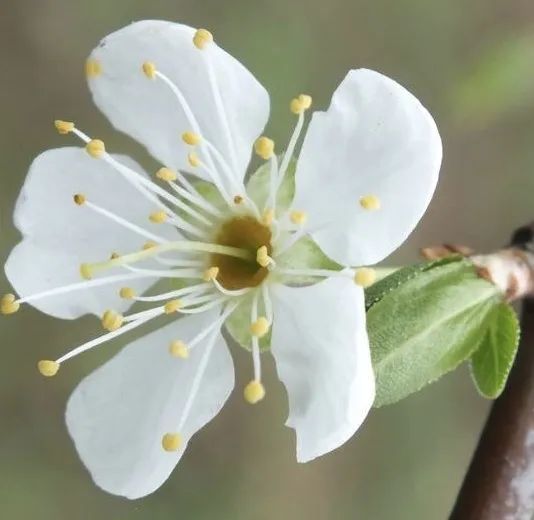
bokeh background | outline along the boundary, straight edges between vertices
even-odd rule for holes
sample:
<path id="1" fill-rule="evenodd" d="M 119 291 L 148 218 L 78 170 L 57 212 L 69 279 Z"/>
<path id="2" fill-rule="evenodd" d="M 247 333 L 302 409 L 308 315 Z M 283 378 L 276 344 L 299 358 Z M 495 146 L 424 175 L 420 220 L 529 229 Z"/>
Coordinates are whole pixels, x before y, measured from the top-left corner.
<path id="1" fill-rule="evenodd" d="M 467 244 L 485 252 L 507 242 L 512 230 L 534 217 L 534 4 L 529 0 L 372 0 L 268 0 L 133 0 L 127 1 L 20 0 L 2 3 L 0 14 L 0 256 L 3 261 L 19 238 L 10 216 L 31 159 L 45 149 L 67 144 L 50 125 L 56 117 L 77 120 L 89 133 L 103 137 L 112 149 L 130 152 L 143 161 L 142 151 L 123 136 L 116 135 L 91 102 L 82 72 L 85 57 L 100 38 L 131 21 L 147 18 L 169 19 L 211 29 L 221 45 L 246 64 L 272 94 L 273 115 L 268 131 L 278 141 L 286 140 L 293 123 L 287 108 L 289 98 L 302 91 L 312 93 L 316 107 L 326 107 L 336 86 L 349 68 L 366 66 L 389 74 L 413 91 L 435 116 L 445 144 L 442 178 L 431 208 L 410 240 L 388 261 L 396 265 L 416 260 L 418 247 L 448 241 Z M 36 359 L 55 356 L 96 333 L 95 318 L 63 323 L 25 307 L 22 312 L 0 322 L 2 357 L 0 364 L 0 517 L 7 519 L 259 519 L 298 519 L 431 520 L 447 518 L 489 406 L 474 391 L 464 368 L 399 404 L 374 411 L 356 437 L 334 453 L 304 466 L 295 462 L 293 433 L 282 425 L 288 411 L 283 387 L 275 381 L 273 363 L 266 361 L 268 397 L 259 407 L 247 407 L 237 391 L 221 415 L 197 435 L 176 471 L 157 493 L 134 503 L 97 490 L 76 455 L 62 420 L 65 401 L 78 380 L 124 345 L 124 341 L 76 359 L 54 380 L 44 380 L 35 370 Z M 249 378 L 249 358 L 234 349 L 240 386 Z M 0 288 L 9 289 L 5 278 L 0 278 Z"/>

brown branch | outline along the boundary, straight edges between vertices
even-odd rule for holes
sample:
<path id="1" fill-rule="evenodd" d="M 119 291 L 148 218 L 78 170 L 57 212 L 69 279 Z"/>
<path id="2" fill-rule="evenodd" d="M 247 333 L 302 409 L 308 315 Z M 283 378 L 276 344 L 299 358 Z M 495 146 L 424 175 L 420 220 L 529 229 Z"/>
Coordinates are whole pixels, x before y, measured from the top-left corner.
<path id="1" fill-rule="evenodd" d="M 524 300 L 521 323 L 522 338 L 516 359 L 504 392 L 493 405 L 449 520 L 531 520 L 534 514 L 534 299 L 528 299 Z M 498 253 L 510 268 L 508 272 L 530 274 L 520 281 L 513 297 L 532 296 L 532 280 L 534 271 L 533 252 L 534 224 L 521 229 L 514 235 L 513 246 L 504 253 Z M 499 281 L 508 280 L 507 276 L 503 277 L 499 267 L 497 271 Z"/>

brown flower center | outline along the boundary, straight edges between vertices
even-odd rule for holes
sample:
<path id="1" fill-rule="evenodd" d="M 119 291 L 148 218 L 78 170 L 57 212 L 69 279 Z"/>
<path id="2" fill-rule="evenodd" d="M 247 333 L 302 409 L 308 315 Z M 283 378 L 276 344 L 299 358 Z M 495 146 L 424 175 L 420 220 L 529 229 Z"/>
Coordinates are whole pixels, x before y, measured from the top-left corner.
<path id="1" fill-rule="evenodd" d="M 268 276 L 268 269 L 259 265 L 255 260 L 257 249 L 265 245 L 270 256 L 272 249 L 271 242 L 272 234 L 270 229 L 251 216 L 233 218 L 222 225 L 215 239 L 216 244 L 241 248 L 250 251 L 254 260 L 244 260 L 226 255 L 212 254 L 210 264 L 219 268 L 217 279 L 225 289 L 233 290 L 257 286 Z"/>

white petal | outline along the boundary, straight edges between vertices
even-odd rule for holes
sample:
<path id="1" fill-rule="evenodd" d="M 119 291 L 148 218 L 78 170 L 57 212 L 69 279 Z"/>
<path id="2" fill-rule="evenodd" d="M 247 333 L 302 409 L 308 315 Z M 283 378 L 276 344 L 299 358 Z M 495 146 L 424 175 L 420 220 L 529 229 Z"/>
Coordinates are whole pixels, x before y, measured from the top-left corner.
<path id="1" fill-rule="evenodd" d="M 412 231 L 428 206 L 436 185 L 442 156 L 441 140 L 432 117 L 416 98 L 396 82 L 376 72 L 360 69 L 349 72 L 334 94 L 328 111 L 314 114 L 304 141 L 296 172 L 296 195 L 293 207 L 309 212 L 308 224 L 314 238 L 327 255 L 344 265 L 369 265 L 382 260 L 400 245 Z M 375 195 L 381 200 L 381 209 L 374 211 L 364 210 L 358 201 L 366 195 Z"/>
<path id="2" fill-rule="evenodd" d="M 273 292 L 273 303 L 274 317 L 272 335 L 272 349 L 280 379 L 286 387 L 289 400 L 289 416 L 286 424 L 295 429 L 297 437 L 297 461 L 307 462 L 342 445 L 355 433 L 367 415 L 374 400 L 375 386 L 365 322 L 364 292 L 354 284 L 350 278 L 332 278 L 311 286 L 300 288 L 277 286 Z"/>
<path id="3" fill-rule="evenodd" d="M 116 213 L 132 223 L 169 238 L 178 236 L 172 227 L 152 225 L 148 220 L 149 213 L 155 209 L 153 203 L 147 200 L 118 173 L 103 161 L 93 159 L 81 148 L 68 148 L 48 150 L 36 158 L 33 162 L 16 205 L 14 218 L 17 227 L 23 235 L 23 240 L 12 252 L 5 266 L 7 276 L 15 291 L 22 297 L 56 287 L 81 281 L 79 267 L 81 263 L 106 260 L 112 252 L 125 253 L 138 250 L 147 239 L 95 213 L 87 207 L 77 206 L 73 200 L 73 194 L 82 193 L 91 201 Z M 117 297 L 117 284 L 105 289 L 81 291 L 38 301 L 34 306 L 52 315 L 63 318 L 74 318 L 87 313 L 99 313 L 113 305 L 124 311 L 128 305 Z M 127 157 L 115 156 L 124 164 L 141 172 L 140 166 Z M 133 284 L 140 292 L 152 285 L 153 280 L 149 279 Z"/>
<path id="4" fill-rule="evenodd" d="M 162 449 L 161 441 L 163 434 L 177 432 L 184 406 L 190 392 L 193 380 L 208 345 L 206 341 L 191 349 L 189 359 L 173 358 L 168 351 L 169 342 L 176 339 L 189 340 L 217 317 L 217 310 L 185 317 L 129 345 L 111 360 L 83 380 L 69 399 L 66 414 L 67 426 L 82 460 L 90 472 L 96 484 L 108 492 L 133 499 L 144 496 L 154 491 L 166 480 L 181 457 L 191 436 L 208 422 L 219 412 L 234 386 L 234 371 L 231 356 L 219 331 L 189 415 L 180 433 L 183 440 L 182 448 L 175 452 L 167 452 Z"/>
<path id="5" fill-rule="evenodd" d="M 252 144 L 262 131 L 269 115 L 269 99 L 265 90 L 245 67 L 214 43 L 201 51 L 194 46 L 192 41 L 195 30 L 188 26 L 164 21 L 141 21 L 130 25 L 106 37 L 92 53 L 90 59 L 100 61 L 102 73 L 89 81 L 95 102 L 116 128 L 130 135 L 146 146 L 152 155 L 169 168 L 190 169 L 186 159 L 189 148 L 181 142 L 180 134 L 193 129 L 176 97 L 161 79 L 150 80 L 142 72 L 143 62 L 151 62 L 176 85 L 185 98 L 200 126 L 201 132 L 231 163 L 231 146 L 225 135 L 223 119 L 219 117 L 209 80 L 207 62 L 211 61 L 226 115 L 235 154 L 234 174 L 241 181 L 250 159 Z"/>

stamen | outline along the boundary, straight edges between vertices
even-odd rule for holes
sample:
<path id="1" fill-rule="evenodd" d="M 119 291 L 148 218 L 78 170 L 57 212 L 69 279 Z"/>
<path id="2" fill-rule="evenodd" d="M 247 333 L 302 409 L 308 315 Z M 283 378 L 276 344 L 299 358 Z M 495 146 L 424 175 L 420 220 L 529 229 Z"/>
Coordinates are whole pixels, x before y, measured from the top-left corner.
<path id="1" fill-rule="evenodd" d="M 255 141 L 254 147 L 256 154 L 262 158 L 266 160 L 270 158 L 274 153 L 274 141 L 264 136 L 262 136 Z"/>
<path id="2" fill-rule="evenodd" d="M 155 75 L 162 80 L 165 84 L 173 93 L 176 97 L 188 121 L 192 128 L 192 133 L 198 136 L 202 135 L 199 125 L 187 101 L 182 93 L 174 83 L 166 76 L 157 70 Z M 210 153 L 216 148 L 212 146 L 208 147 L 208 143 L 205 139 L 200 142 L 201 148 L 204 152 L 209 164 L 207 166 L 203 165 L 205 170 L 210 176 L 213 182 L 227 203 L 231 206 L 231 200 L 228 195 L 217 174 L 214 162 Z M 230 175 L 229 179 L 232 180 L 234 176 Z M 195 140 L 189 139 L 192 143 Z"/>
<path id="3" fill-rule="evenodd" d="M 168 168 L 165 167 L 161 167 L 156 173 L 156 177 L 162 180 L 167 182 L 172 181 L 176 181 L 177 177 L 177 174 Z"/>
<path id="4" fill-rule="evenodd" d="M 199 49 L 202 50 L 209 44 L 213 42 L 213 36 L 208 30 L 200 28 L 195 33 L 193 40 L 194 45 Z"/>
<path id="5" fill-rule="evenodd" d="M 272 207 L 273 213 L 273 219 L 275 215 L 274 209 L 275 210 L 277 202 L 277 192 L 279 171 L 278 170 L 278 157 L 273 153 L 270 158 L 270 169 L 269 188 L 269 192 L 268 196 L 266 200 L 266 208 Z"/>
<path id="6" fill-rule="evenodd" d="M 104 142 L 98 139 L 94 139 L 89 141 L 86 145 L 86 150 L 91 157 L 96 158 L 100 158 L 106 153 Z"/>
<path id="7" fill-rule="evenodd" d="M 311 107 L 312 101 L 311 95 L 300 94 L 297 98 L 292 99 L 290 103 L 290 110 L 295 114 L 299 115 L 304 112 Z"/>
<path id="8" fill-rule="evenodd" d="M 194 295 L 200 294 L 205 291 L 211 288 L 211 286 L 208 282 L 199 284 L 168 292 L 157 295 L 149 296 L 134 296 L 135 301 L 142 302 L 155 302 L 172 299 L 189 294 Z"/>
<path id="9" fill-rule="evenodd" d="M 199 134 L 189 131 L 182 133 L 182 140 L 187 144 L 193 146 L 197 145 L 201 142 L 201 138 Z"/>
<path id="10" fill-rule="evenodd" d="M 248 287 L 240 289 L 231 290 L 224 287 L 215 279 L 211 280 L 215 286 L 218 290 L 220 292 L 225 295 L 230 296 L 241 296 L 246 294 L 252 290 L 253 289 L 252 287 Z"/>
<path id="11" fill-rule="evenodd" d="M 217 277 L 219 273 L 219 268 L 215 266 L 209 268 L 205 271 L 203 275 L 203 279 L 205 282 L 209 282 L 215 280 L 216 280 Z"/>
<path id="12" fill-rule="evenodd" d="M 377 276 L 376 271 L 371 268 L 364 267 L 357 269 L 354 275 L 354 282 L 358 285 L 364 288 L 368 287 L 373 284 L 376 280 Z"/>
<path id="13" fill-rule="evenodd" d="M 180 310 L 180 313 L 185 314 L 198 314 L 205 311 L 217 306 L 221 305 L 228 299 L 225 297 L 214 298 L 213 295 L 209 295 L 210 300 L 206 303 L 193 308 L 185 308 Z M 200 297 L 194 302 L 188 302 L 188 304 L 196 304 L 200 303 Z"/>
<path id="14" fill-rule="evenodd" d="M 263 283 L 262 286 L 262 292 L 263 300 L 265 311 L 267 321 L 271 324 L 273 323 L 273 310 L 272 303 L 269 292 L 269 288 L 268 284 Z"/>
<path id="15" fill-rule="evenodd" d="M 277 189 L 279 189 L 287 172 L 288 167 L 293 154 L 304 124 L 304 116 L 305 110 L 298 111 L 298 120 L 284 155 L 279 171 L 277 185 Z M 310 99 L 310 105 L 311 103 L 311 97 Z M 303 102 L 298 102 L 301 104 Z"/>
<path id="16" fill-rule="evenodd" d="M 163 211 L 157 211 L 155 212 L 154 212 L 149 215 L 149 219 L 152 223 L 159 224 L 163 223 L 164 222 L 168 219 L 168 215 Z"/>
<path id="17" fill-rule="evenodd" d="M 174 452 L 179 450 L 182 445 L 182 436 L 178 433 L 166 433 L 162 438 L 162 447 L 165 451 L 170 452 Z"/>
<path id="18" fill-rule="evenodd" d="M 60 367 L 60 365 L 58 362 L 50 360 L 41 360 L 37 363 L 37 367 L 42 376 L 48 377 L 52 377 L 56 375 Z"/>
<path id="19" fill-rule="evenodd" d="M 168 241 L 164 238 L 148 231 L 141 227 L 119 216 L 112 212 L 89 201 L 82 194 L 76 194 L 74 198 L 75 203 L 89 208 L 95 212 L 136 233 L 146 238 L 153 240 L 158 243 L 164 243 Z"/>
<path id="20" fill-rule="evenodd" d="M 207 330 L 207 334 L 212 334 L 208 341 L 204 352 L 200 360 L 197 371 L 193 380 L 190 393 L 183 409 L 179 425 L 178 430 L 182 430 L 191 410 L 195 398 L 197 394 L 209 360 L 215 344 L 220 327 L 226 318 L 234 311 L 238 304 L 237 302 L 236 304 L 227 306 L 219 318 Z M 195 340 L 199 341 L 200 333 Z M 193 340 L 190 344 L 190 348 L 192 348 Z"/>
<path id="21" fill-rule="evenodd" d="M 237 171 L 237 162 L 234 139 L 231 131 L 225 105 L 223 102 L 218 82 L 217 76 L 214 71 L 210 53 L 206 53 L 204 56 L 204 60 L 206 64 L 208 73 L 208 77 L 219 120 L 222 125 L 222 129 L 226 142 L 232 166 L 234 171 Z"/>
<path id="22" fill-rule="evenodd" d="M 154 63 L 150 62 L 145 62 L 142 66 L 143 73 L 150 79 L 155 79 L 156 75 L 156 68 Z"/>
<path id="23" fill-rule="evenodd" d="M 189 358 L 189 349 L 184 342 L 179 340 L 174 340 L 169 346 L 169 353 L 174 357 L 185 359 Z"/>
<path id="24" fill-rule="evenodd" d="M 100 62 L 94 59 L 88 59 L 85 63 L 85 73 L 87 78 L 91 79 L 97 77 L 102 74 L 102 66 Z"/>
<path id="25" fill-rule="evenodd" d="M 373 211 L 379 210 L 381 207 L 381 202 L 379 198 L 375 195 L 367 195 L 360 198 L 359 202 L 362 208 L 366 210 Z"/>
<path id="26" fill-rule="evenodd" d="M 120 290 L 119 294 L 121 298 L 128 300 L 132 300 L 136 298 L 136 293 L 134 289 L 130 287 L 125 287 Z"/>
<path id="27" fill-rule="evenodd" d="M 4 315 L 8 315 L 16 313 L 20 307 L 20 302 L 16 301 L 16 296 L 13 294 L 6 294 L 1 298 L 0 303 L 0 313 Z"/>
<path id="28" fill-rule="evenodd" d="M 59 134 L 65 135 L 73 131 L 73 130 L 75 126 L 73 122 L 69 122 L 60 120 L 56 120 L 54 123 L 55 127 Z"/>
<path id="29" fill-rule="evenodd" d="M 245 387 L 244 394 L 245 398 L 249 403 L 254 404 L 261 400 L 265 396 L 265 391 L 261 382 L 261 363 L 259 345 L 259 339 L 256 334 L 252 334 L 252 353 L 254 376 L 254 380 Z M 259 295 L 257 292 L 253 299 L 251 309 L 251 323 L 254 324 L 258 322 L 258 299 Z"/>
<path id="30" fill-rule="evenodd" d="M 109 341 L 146 323 L 155 317 L 161 314 L 153 314 L 145 318 L 137 320 L 127 324 L 112 332 L 110 332 L 92 340 L 72 350 L 63 356 L 57 359 L 56 362 L 60 364 L 84 352 Z"/>
<path id="31" fill-rule="evenodd" d="M 260 401 L 265 397 L 265 389 L 262 383 L 256 380 L 252 380 L 245 386 L 244 393 L 244 397 L 246 401 L 250 404 L 256 404 Z"/>
<path id="32" fill-rule="evenodd" d="M 233 200 L 236 205 L 238 205 L 242 203 L 244 199 L 243 198 L 241 195 L 237 195 L 235 196 L 234 196 Z"/>
<path id="33" fill-rule="evenodd" d="M 252 260 L 252 256 L 250 252 L 244 249 L 230 246 L 193 241 L 176 241 L 154 246 L 149 249 L 126 255 L 124 255 L 117 259 L 91 264 L 83 264 L 81 269 L 90 276 L 96 271 L 106 269 L 123 266 L 153 257 L 160 253 L 172 251 L 195 252 L 202 252 L 226 255 L 247 260 Z"/>
<path id="34" fill-rule="evenodd" d="M 106 310 L 103 315 L 101 321 L 103 328 L 111 332 L 118 330 L 122 325 L 124 321 L 124 317 L 120 314 L 113 310 Z"/>
<path id="35" fill-rule="evenodd" d="M 75 127 L 72 132 L 82 140 L 87 143 L 86 149 L 91 148 L 92 152 L 98 155 L 91 155 L 95 157 L 100 157 L 113 167 L 120 173 L 141 193 L 146 197 L 164 210 L 174 214 L 167 206 L 161 202 L 155 194 L 181 209 L 192 217 L 200 221 L 209 226 L 212 223 L 202 215 L 180 200 L 134 170 L 122 164 L 109 154 L 105 152 L 104 142 L 97 140 L 92 140 L 85 134 Z M 96 144 L 91 144 L 99 141 L 101 145 Z"/>
<path id="36" fill-rule="evenodd" d="M 164 312 L 167 314 L 172 314 L 177 312 L 181 309 L 183 305 L 181 301 L 179 299 L 175 299 L 166 303 L 164 307 Z"/>
<path id="37" fill-rule="evenodd" d="M 198 157 L 195 153 L 191 152 L 190 152 L 187 157 L 188 157 L 188 163 L 193 167 L 198 167 L 201 163 L 200 159 Z"/>
<path id="38" fill-rule="evenodd" d="M 19 304 L 37 301 L 44 298 L 65 294 L 79 290 L 85 290 L 101 286 L 117 283 L 123 281 L 151 277 L 144 274 L 140 274 L 128 273 L 92 280 L 85 282 L 80 282 L 59 287 L 24 297 L 17 300 L 13 303 Z"/>
<path id="39" fill-rule="evenodd" d="M 257 263 L 262 267 L 266 267 L 273 263 L 273 259 L 268 255 L 268 251 L 267 246 L 262 246 L 257 250 L 256 259 Z"/>
<path id="40" fill-rule="evenodd" d="M 83 279 L 87 280 L 91 280 L 93 276 L 93 271 L 91 265 L 87 263 L 82 263 L 80 266 L 80 274 Z"/>
<path id="41" fill-rule="evenodd" d="M 261 316 L 250 324 L 250 331 L 252 335 L 258 338 L 265 336 L 269 332 L 270 324 L 266 317 Z"/>
<path id="42" fill-rule="evenodd" d="M 290 218 L 291 222 L 295 224 L 300 226 L 305 224 L 307 221 L 308 216 L 306 212 L 298 210 L 295 210 L 290 213 Z"/>
<path id="43" fill-rule="evenodd" d="M 212 215 L 218 217 L 222 215 L 220 211 L 217 209 L 210 203 L 201 197 L 191 185 L 191 189 L 185 189 L 181 187 L 172 181 L 168 181 L 172 189 L 179 195 L 185 199 L 208 212 Z M 186 178 L 180 178 L 179 173 L 177 173 L 179 179 L 182 184 L 186 185 L 184 182 Z"/>

